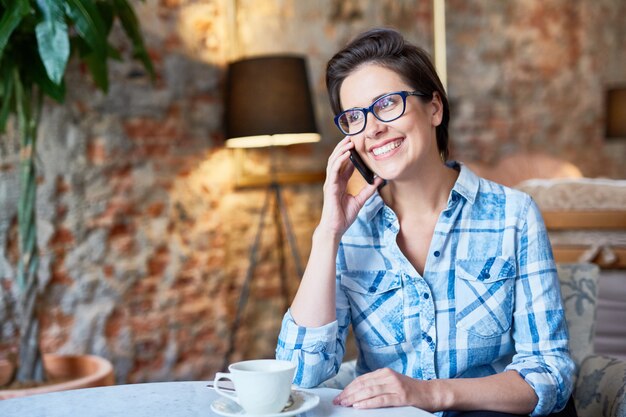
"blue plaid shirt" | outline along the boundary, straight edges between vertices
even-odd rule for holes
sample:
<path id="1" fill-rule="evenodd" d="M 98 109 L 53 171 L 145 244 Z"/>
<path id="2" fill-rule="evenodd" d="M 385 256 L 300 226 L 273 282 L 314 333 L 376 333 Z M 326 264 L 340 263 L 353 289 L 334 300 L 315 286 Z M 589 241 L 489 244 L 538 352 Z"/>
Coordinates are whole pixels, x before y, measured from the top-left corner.
<path id="1" fill-rule="evenodd" d="M 436 225 L 423 275 L 419 274 L 401 252 L 396 242 L 399 224 L 396 216 L 377 193 L 369 199 L 340 243 L 336 264 L 337 294 L 336 321 L 318 328 L 298 327 L 288 311 L 284 318 L 276 352 L 278 358 L 295 361 L 298 365 L 294 383 L 306 387 L 313 387 L 335 375 L 343 358 L 348 327 L 352 324 L 358 348 L 357 373 L 361 374 L 385 367 L 417 379 L 482 377 L 508 370 L 516 370 L 537 393 L 538 403 L 532 415 L 548 414 L 564 407 L 572 391 L 574 366 L 568 352 L 568 336 L 556 270 L 546 230 L 538 208 L 528 195 L 480 178 L 463 165 L 457 165 L 460 173 Z"/>

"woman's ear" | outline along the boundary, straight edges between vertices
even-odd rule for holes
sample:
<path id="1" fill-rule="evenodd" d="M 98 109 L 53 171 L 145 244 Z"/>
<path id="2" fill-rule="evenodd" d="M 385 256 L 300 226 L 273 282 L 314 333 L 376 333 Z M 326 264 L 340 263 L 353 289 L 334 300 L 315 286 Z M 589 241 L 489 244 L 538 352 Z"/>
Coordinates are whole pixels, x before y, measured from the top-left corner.
<path id="1" fill-rule="evenodd" d="M 437 91 L 433 91 L 433 97 L 430 103 L 431 115 L 431 121 L 433 126 L 436 127 L 440 125 L 442 121 L 443 117 L 443 105 L 441 97 Z"/>

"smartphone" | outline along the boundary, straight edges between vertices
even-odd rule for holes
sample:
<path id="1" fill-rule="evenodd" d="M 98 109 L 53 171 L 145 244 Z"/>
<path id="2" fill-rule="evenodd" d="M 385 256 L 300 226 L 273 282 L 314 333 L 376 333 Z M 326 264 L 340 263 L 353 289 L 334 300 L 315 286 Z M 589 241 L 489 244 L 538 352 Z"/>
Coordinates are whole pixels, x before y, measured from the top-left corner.
<path id="1" fill-rule="evenodd" d="M 367 183 L 372 184 L 374 183 L 374 174 L 372 170 L 366 165 L 362 159 L 354 149 L 350 149 L 350 159 L 356 168 L 361 174 L 367 182 Z"/>

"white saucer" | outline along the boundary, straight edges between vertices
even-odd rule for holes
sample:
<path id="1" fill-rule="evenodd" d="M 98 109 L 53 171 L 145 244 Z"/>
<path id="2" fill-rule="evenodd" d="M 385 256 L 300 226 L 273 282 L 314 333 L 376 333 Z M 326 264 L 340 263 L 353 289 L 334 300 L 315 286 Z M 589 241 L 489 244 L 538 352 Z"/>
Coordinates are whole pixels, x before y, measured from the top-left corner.
<path id="1" fill-rule="evenodd" d="M 308 392 L 293 390 L 291 394 L 294 402 L 291 406 L 278 413 L 272 414 L 265 414 L 261 417 L 284 417 L 293 416 L 311 410 L 319 404 L 320 400 L 319 396 Z M 225 397 L 220 397 L 220 398 L 212 402 L 210 407 L 212 411 L 220 415 L 228 417 L 235 416 L 251 416 L 244 411 L 239 404 Z"/>

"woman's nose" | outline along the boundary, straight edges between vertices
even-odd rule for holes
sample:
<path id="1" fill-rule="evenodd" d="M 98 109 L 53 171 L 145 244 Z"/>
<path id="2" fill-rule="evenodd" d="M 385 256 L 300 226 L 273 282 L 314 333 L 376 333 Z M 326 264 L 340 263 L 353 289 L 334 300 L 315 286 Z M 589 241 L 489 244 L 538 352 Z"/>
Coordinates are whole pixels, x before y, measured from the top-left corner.
<path id="1" fill-rule="evenodd" d="M 372 113 L 367 113 L 366 125 L 364 131 L 364 136 L 370 138 L 375 138 L 381 134 L 386 128 L 386 124 L 375 117 Z"/>

